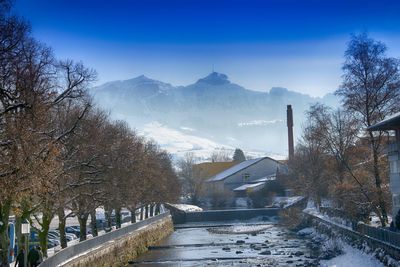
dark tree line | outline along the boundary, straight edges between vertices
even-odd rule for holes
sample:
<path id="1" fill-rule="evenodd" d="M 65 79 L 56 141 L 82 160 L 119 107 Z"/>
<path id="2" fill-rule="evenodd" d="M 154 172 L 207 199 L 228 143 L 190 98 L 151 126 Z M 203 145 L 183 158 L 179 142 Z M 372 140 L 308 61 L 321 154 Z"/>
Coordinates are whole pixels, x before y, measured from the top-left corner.
<path id="1" fill-rule="evenodd" d="M 15 215 L 18 241 L 21 245 L 24 240 L 20 233 L 20 225 L 23 219 L 29 219 L 39 234 L 41 246 L 46 256 L 47 236 L 52 219 L 58 214 L 62 247 L 66 247 L 65 224 L 67 216 L 77 215 L 81 228 L 81 241 L 86 238 L 86 225 L 89 217 L 95 221 L 95 208 L 103 206 L 109 215 L 113 209 L 118 216 L 122 206 L 132 210 L 141 205 L 166 201 L 175 201 L 179 194 L 180 186 L 171 163 L 171 157 L 154 143 L 139 136 L 122 121 L 112 121 L 106 113 L 93 105 L 87 91 L 92 82 L 96 80 L 96 72 L 80 63 L 69 60 L 58 60 L 50 48 L 33 38 L 28 23 L 12 14 L 10 0 L 0 0 L 0 243 L 1 259 L 6 260 L 9 241 L 7 230 L 10 215 Z"/>

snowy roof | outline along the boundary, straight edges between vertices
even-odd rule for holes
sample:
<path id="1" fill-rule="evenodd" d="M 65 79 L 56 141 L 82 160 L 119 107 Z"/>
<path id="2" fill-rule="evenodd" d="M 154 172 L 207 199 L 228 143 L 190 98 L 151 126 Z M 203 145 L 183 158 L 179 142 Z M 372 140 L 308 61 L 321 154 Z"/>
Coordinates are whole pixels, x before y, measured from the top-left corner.
<path id="1" fill-rule="evenodd" d="M 276 180 L 276 174 L 271 174 L 273 175 L 270 175 L 257 179 L 251 182 L 255 183 L 260 182 L 264 182 L 269 181 Z"/>
<path id="2" fill-rule="evenodd" d="M 245 184 L 234 189 L 232 190 L 235 191 L 242 191 L 246 190 L 250 188 L 255 188 L 265 184 L 265 182 L 258 182 L 260 183 L 250 184 Z"/>
<path id="3" fill-rule="evenodd" d="M 248 167 L 268 157 L 263 157 L 261 158 L 260 158 L 249 160 L 244 161 L 225 170 L 217 174 L 208 180 L 209 182 L 225 180 L 224 179 Z"/>
<path id="4" fill-rule="evenodd" d="M 368 130 L 372 131 L 383 130 L 392 130 L 400 128 L 400 112 L 399 112 L 395 114 L 372 126 L 368 127 Z"/>

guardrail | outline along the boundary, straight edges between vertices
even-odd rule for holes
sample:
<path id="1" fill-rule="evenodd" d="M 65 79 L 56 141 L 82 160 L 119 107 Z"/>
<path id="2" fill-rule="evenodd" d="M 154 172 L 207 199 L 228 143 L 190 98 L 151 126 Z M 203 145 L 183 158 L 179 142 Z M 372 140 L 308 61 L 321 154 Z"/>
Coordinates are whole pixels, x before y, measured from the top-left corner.
<path id="1" fill-rule="evenodd" d="M 303 213 L 316 225 L 323 226 L 325 230 L 330 229 L 331 234 L 336 235 L 335 231 L 346 237 L 351 239 L 360 241 L 365 242 L 373 249 L 384 249 L 389 255 L 395 259 L 400 260 L 399 233 L 386 230 L 369 226 L 362 223 L 354 224 L 353 223 L 353 227 L 349 227 L 333 222 L 327 220 L 306 212 Z"/>
<path id="2" fill-rule="evenodd" d="M 69 247 L 63 249 L 52 256 L 48 258 L 39 265 L 41 267 L 53 267 L 58 266 L 63 263 L 70 259 L 75 257 L 92 249 L 98 247 L 107 242 L 121 237 L 127 234 L 131 233 L 140 228 L 148 225 L 159 220 L 171 216 L 168 210 L 166 212 L 132 224 L 116 230 L 106 233 L 103 235 L 86 240 Z"/>
<path id="3" fill-rule="evenodd" d="M 399 232 L 395 232 L 380 228 L 372 227 L 368 225 L 362 223 L 358 223 L 355 227 L 356 227 L 356 231 L 362 234 L 373 238 L 389 244 L 397 247 L 400 248 L 400 234 Z"/>
<path id="4" fill-rule="evenodd" d="M 346 218 L 346 214 L 342 210 L 325 207 L 320 207 L 320 211 L 326 214 L 331 217 L 335 217 L 344 218 L 347 224 L 346 227 L 350 227 L 353 230 L 358 232 L 362 234 L 392 245 L 400 248 L 400 232 L 392 231 L 387 229 L 370 226 L 366 224 L 359 222 L 352 221 Z"/>

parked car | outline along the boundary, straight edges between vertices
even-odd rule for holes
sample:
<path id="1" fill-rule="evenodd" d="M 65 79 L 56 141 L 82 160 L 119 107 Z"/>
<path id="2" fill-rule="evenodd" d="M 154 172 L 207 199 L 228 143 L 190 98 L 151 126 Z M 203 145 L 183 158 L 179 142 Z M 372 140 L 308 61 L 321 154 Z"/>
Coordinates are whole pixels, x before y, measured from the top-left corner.
<path id="1" fill-rule="evenodd" d="M 65 228 L 65 232 L 67 233 L 71 233 L 75 235 L 79 238 L 80 236 L 80 228 L 79 226 L 75 227 L 77 226 L 68 226 Z"/>
<path id="2" fill-rule="evenodd" d="M 48 235 L 55 239 L 60 240 L 60 232 L 57 230 L 49 230 L 49 234 Z M 66 233 L 65 235 L 67 242 L 69 242 L 75 239 L 77 239 L 77 236 L 75 234 L 71 233 Z"/>
<path id="3" fill-rule="evenodd" d="M 47 247 L 50 248 L 52 248 L 60 245 L 60 241 L 59 241 L 55 239 L 50 238 L 49 240 L 48 238 L 48 243 Z"/>
<path id="4" fill-rule="evenodd" d="M 72 226 L 67 226 L 65 230 L 67 234 L 68 233 L 71 233 L 76 235 L 78 239 L 80 236 L 80 226 L 78 225 L 74 225 Z M 87 228 L 87 235 L 92 235 L 92 230 L 89 228 Z"/>

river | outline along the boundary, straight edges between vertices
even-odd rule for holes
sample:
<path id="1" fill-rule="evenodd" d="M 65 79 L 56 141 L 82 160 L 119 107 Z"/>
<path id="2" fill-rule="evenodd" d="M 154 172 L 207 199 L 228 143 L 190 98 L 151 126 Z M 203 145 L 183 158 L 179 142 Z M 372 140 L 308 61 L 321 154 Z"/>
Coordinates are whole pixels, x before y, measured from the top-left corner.
<path id="1" fill-rule="evenodd" d="M 240 222 L 222 224 L 218 223 L 190 224 L 178 225 L 173 233 L 167 238 L 155 246 L 150 247 L 148 252 L 144 254 L 130 263 L 131 266 L 242 266 L 317 266 L 316 258 L 319 256 L 319 251 L 310 239 L 303 238 L 281 226 L 274 222 L 253 222 L 246 223 Z"/>

